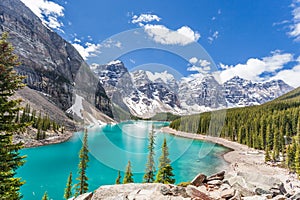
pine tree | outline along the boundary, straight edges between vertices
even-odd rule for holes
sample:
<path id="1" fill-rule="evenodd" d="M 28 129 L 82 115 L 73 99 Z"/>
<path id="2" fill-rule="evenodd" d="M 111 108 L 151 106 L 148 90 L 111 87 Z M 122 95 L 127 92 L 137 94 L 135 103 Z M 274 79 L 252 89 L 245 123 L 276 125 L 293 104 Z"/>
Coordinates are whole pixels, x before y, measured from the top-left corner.
<path id="1" fill-rule="evenodd" d="M 265 162 L 267 162 L 271 160 L 270 157 L 269 147 L 267 145 L 265 152 Z"/>
<path id="2" fill-rule="evenodd" d="M 297 129 L 297 143 L 300 144 L 300 117 L 298 118 Z"/>
<path id="3" fill-rule="evenodd" d="M 275 128 L 274 133 L 273 146 L 273 150 L 272 157 L 273 161 L 276 161 L 278 159 L 279 155 L 279 137 L 277 128 Z"/>
<path id="4" fill-rule="evenodd" d="M 266 146 L 270 149 L 272 149 L 273 145 L 272 147 L 271 140 L 271 133 L 269 132 L 271 132 L 270 128 L 270 124 L 268 124 L 266 130 Z"/>
<path id="5" fill-rule="evenodd" d="M 88 155 L 89 150 L 88 149 L 88 141 L 87 143 L 88 133 L 86 128 L 84 131 L 84 134 L 82 147 L 79 153 L 79 157 L 80 161 L 78 167 L 78 176 L 76 180 L 77 180 L 80 182 L 76 184 L 76 191 L 75 196 L 81 195 L 82 194 L 88 191 L 88 178 L 86 174 L 86 172 L 88 165 L 89 158 Z"/>
<path id="6" fill-rule="evenodd" d="M 129 160 L 126 168 L 125 176 L 124 174 L 123 184 L 129 183 L 133 183 L 134 181 L 132 177 L 133 175 L 131 169 L 131 163 Z"/>
<path id="7" fill-rule="evenodd" d="M 154 127 L 152 124 L 152 129 L 150 133 L 149 132 L 149 137 L 148 152 L 149 150 L 148 158 L 146 166 L 146 170 L 143 178 L 145 183 L 150 183 L 154 182 L 155 178 L 155 169 L 154 154 L 155 156 L 154 147 L 155 143 L 154 132 Z"/>
<path id="8" fill-rule="evenodd" d="M 295 155 L 295 170 L 299 177 L 300 177 L 300 143 L 299 145 L 298 143 L 297 148 Z"/>
<path id="9" fill-rule="evenodd" d="M 65 199 L 69 199 L 72 195 L 72 172 L 70 172 L 67 182 L 67 183 L 64 193 L 64 197 Z"/>
<path id="10" fill-rule="evenodd" d="M 120 171 L 118 171 L 118 175 L 116 179 L 115 184 L 121 184 L 121 177 L 122 179 Z"/>
<path id="11" fill-rule="evenodd" d="M 19 155 L 19 151 L 22 147 L 22 143 L 13 144 L 12 139 L 12 134 L 16 132 L 20 131 L 29 125 L 26 123 L 17 123 L 15 119 L 22 108 L 19 106 L 21 101 L 20 99 L 14 100 L 8 100 L 16 91 L 25 85 L 21 82 L 25 77 L 18 75 L 14 69 L 16 67 L 20 64 L 17 60 L 18 58 L 13 52 L 13 48 L 11 44 L 7 41 L 8 37 L 8 33 L 3 33 L 0 40 L 0 161 L 0 199 L 8 199 L 12 200 L 21 199 L 21 196 L 19 192 L 20 187 L 25 183 L 19 178 L 15 177 L 17 168 L 24 164 L 23 158 L 25 157 Z"/>
<path id="12" fill-rule="evenodd" d="M 47 192 L 45 192 L 42 198 L 42 200 L 49 200 L 49 198 Z"/>
<path id="13" fill-rule="evenodd" d="M 171 162 L 169 158 L 168 159 L 169 154 L 167 145 L 166 138 L 164 138 L 164 141 L 162 147 L 162 154 L 160 158 L 159 159 L 159 168 L 157 173 L 155 182 L 160 183 L 168 184 L 172 184 L 175 183 L 175 179 L 171 178 L 175 175 L 172 172 L 173 169 L 170 164 Z"/>
<path id="14" fill-rule="evenodd" d="M 288 169 L 292 169 L 293 161 L 294 160 L 292 151 L 292 147 L 289 145 L 288 147 L 287 145 L 286 152 L 286 158 L 285 160 L 286 166 Z"/>

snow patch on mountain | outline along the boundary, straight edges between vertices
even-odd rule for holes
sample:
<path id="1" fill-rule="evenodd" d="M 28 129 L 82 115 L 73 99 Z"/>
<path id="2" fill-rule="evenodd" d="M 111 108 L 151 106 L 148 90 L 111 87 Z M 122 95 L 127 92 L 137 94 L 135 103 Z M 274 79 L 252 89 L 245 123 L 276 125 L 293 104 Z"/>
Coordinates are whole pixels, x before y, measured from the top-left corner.
<path id="1" fill-rule="evenodd" d="M 129 72 L 121 61 L 117 60 L 104 65 L 93 65 L 91 68 L 95 71 L 107 93 L 110 97 L 117 96 L 117 103 L 122 104 L 121 108 L 127 107 L 131 114 L 141 117 L 150 117 L 161 112 L 170 112 L 174 114 L 189 114 L 210 111 L 225 108 L 258 105 L 274 99 L 293 89 L 281 80 L 274 80 L 269 82 L 259 83 L 254 83 L 236 76 L 222 84 L 217 81 L 215 77 L 211 75 L 195 74 L 190 75 L 179 80 L 176 80 L 173 75 L 166 71 L 162 72 L 153 72 L 142 70 L 138 70 Z"/>
<path id="2" fill-rule="evenodd" d="M 83 119 L 82 113 L 81 112 L 83 109 L 83 105 L 82 103 L 84 98 L 77 94 L 75 96 L 75 101 L 73 105 L 68 109 L 67 108 L 66 113 L 68 113 L 74 115 L 75 115 L 80 118 Z"/>
<path id="3" fill-rule="evenodd" d="M 160 72 L 155 72 L 153 73 L 149 71 L 145 71 L 145 72 L 147 76 L 150 81 L 154 82 L 160 79 L 161 80 L 165 83 L 167 84 L 170 80 L 171 81 L 175 80 L 174 76 L 166 71 L 162 72 L 158 73 Z"/>

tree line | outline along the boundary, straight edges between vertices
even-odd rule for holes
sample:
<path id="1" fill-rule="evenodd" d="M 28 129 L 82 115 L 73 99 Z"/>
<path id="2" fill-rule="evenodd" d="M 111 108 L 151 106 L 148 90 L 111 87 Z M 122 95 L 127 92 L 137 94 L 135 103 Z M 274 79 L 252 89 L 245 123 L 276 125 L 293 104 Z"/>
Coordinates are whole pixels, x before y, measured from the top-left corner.
<path id="1" fill-rule="evenodd" d="M 187 132 L 208 135 L 217 136 L 246 145 L 253 148 L 261 150 L 265 150 L 265 154 L 266 161 L 281 162 L 282 166 L 286 167 L 300 175 L 300 102 L 298 97 L 292 96 L 292 98 L 285 98 L 282 100 L 278 100 L 264 104 L 265 105 L 229 109 L 222 113 L 227 115 L 223 119 L 221 111 L 209 112 L 182 117 L 171 122 L 170 127 L 177 130 Z"/>
<path id="2" fill-rule="evenodd" d="M 26 103 L 26 106 L 21 111 L 17 113 L 15 120 L 16 123 L 26 123 L 31 126 L 37 130 L 36 139 L 38 140 L 45 139 L 46 137 L 46 132 L 52 130 L 57 133 L 58 132 L 64 133 L 64 126 L 61 125 L 51 120 L 48 114 L 44 115 L 39 111 L 38 115 L 36 109 L 31 109 L 30 105 Z M 25 127 L 22 131 L 24 132 L 26 131 Z"/>

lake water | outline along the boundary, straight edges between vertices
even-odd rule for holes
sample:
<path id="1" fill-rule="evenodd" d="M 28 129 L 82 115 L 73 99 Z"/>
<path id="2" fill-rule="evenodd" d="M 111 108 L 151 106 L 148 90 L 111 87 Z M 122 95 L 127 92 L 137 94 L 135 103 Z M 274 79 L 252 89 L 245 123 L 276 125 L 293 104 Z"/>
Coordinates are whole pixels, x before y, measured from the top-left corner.
<path id="1" fill-rule="evenodd" d="M 221 155 L 228 150 L 227 148 L 211 143 L 178 137 L 159 132 L 160 128 L 169 124 L 165 122 L 129 121 L 114 125 L 109 125 L 98 127 L 93 127 L 88 129 L 88 144 L 90 152 L 87 173 L 89 180 L 89 190 L 91 191 L 105 184 L 114 184 L 119 169 L 121 171 L 122 179 L 128 160 L 131 161 L 134 174 L 133 178 L 135 182 L 142 182 L 143 173 L 147 159 L 148 134 L 153 124 L 155 128 L 156 134 L 155 141 L 156 145 L 155 149 L 156 165 L 158 165 L 158 159 L 161 153 L 161 147 L 164 137 L 166 137 L 169 149 L 170 156 L 177 184 L 184 181 L 189 181 L 200 172 L 207 174 L 211 174 L 220 171 L 226 164 Z M 20 152 L 27 156 L 25 165 L 18 170 L 17 176 L 22 178 L 27 183 L 20 188 L 25 200 L 39 200 L 46 190 L 51 199 L 58 200 L 63 199 L 64 190 L 69 173 L 72 171 L 73 175 L 73 183 L 76 182 L 77 172 L 77 167 L 79 160 L 78 153 L 82 145 L 82 133 L 76 133 L 69 141 L 59 144 L 45 146 L 33 148 L 24 149 Z"/>

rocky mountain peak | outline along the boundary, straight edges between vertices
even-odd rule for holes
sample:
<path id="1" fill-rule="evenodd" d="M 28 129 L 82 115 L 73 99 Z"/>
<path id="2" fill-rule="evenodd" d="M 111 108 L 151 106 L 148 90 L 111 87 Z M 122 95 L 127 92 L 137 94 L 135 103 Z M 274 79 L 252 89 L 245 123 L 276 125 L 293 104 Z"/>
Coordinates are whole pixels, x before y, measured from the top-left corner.
<path id="1" fill-rule="evenodd" d="M 36 15 L 19 0 L 2 0 L 0 3 L 0 32 L 7 31 L 10 37 L 9 40 L 15 48 L 15 52 L 19 57 L 22 64 L 17 69 L 20 74 L 27 76 L 26 81 L 27 86 L 44 94 L 49 100 L 60 108 L 65 111 L 71 107 L 75 102 L 75 92 L 87 101 L 95 106 L 101 111 L 111 116 L 110 102 L 101 84 L 99 84 L 98 78 L 91 73 L 90 69 L 86 63 L 74 47 L 70 43 L 66 41 L 56 33 L 44 25 Z"/>
<path id="2" fill-rule="evenodd" d="M 282 81 L 275 80 L 263 83 L 255 83 L 237 76 L 234 77 L 222 84 L 217 81 L 213 75 L 193 75 L 188 77 L 184 77 L 180 80 L 176 80 L 173 75 L 166 71 L 162 72 L 153 72 L 142 70 L 137 70 L 129 73 L 128 71 L 125 72 L 131 75 L 127 82 L 129 86 L 121 89 L 126 91 L 126 95 L 123 99 L 124 104 L 127 106 L 132 114 L 143 117 L 153 115 L 158 112 L 172 112 L 175 114 L 187 114 L 196 113 L 229 107 L 256 105 L 269 101 L 293 89 Z M 100 80 L 105 80 L 103 83 L 107 92 L 116 91 L 106 85 L 116 86 L 116 82 L 120 82 L 119 69 L 110 67 L 111 62 L 101 68 L 101 75 L 99 75 Z M 124 73 L 126 68 L 122 62 L 122 69 Z M 119 64 L 120 62 L 115 62 Z"/>

